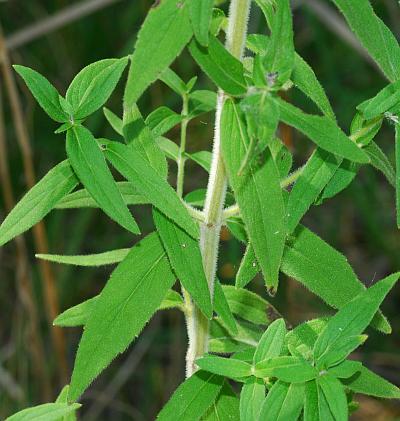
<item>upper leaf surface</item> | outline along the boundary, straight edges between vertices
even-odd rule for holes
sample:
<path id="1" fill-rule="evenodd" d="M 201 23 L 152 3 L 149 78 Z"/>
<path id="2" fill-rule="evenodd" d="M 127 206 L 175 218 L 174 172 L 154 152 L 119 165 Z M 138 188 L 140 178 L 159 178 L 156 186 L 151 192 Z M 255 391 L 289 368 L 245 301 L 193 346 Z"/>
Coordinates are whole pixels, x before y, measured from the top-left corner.
<path id="1" fill-rule="evenodd" d="M 118 189 L 106 162 L 99 145 L 89 130 L 82 126 L 73 126 L 67 133 L 66 149 L 69 160 L 76 174 L 86 189 L 107 215 L 126 229 L 135 234 L 139 233 L 140 231 L 125 203 Z"/>
<path id="2" fill-rule="evenodd" d="M 188 5 L 188 1 L 184 0 L 162 0 L 158 4 L 152 7 L 147 16 L 138 34 L 138 38 L 135 46 L 135 50 L 132 56 L 128 79 L 125 91 L 125 106 L 129 107 L 136 103 L 139 98 L 148 86 L 155 81 L 180 53 L 185 46 L 189 41 L 193 33 L 189 18 Z"/>
<path id="3" fill-rule="evenodd" d="M 81 405 L 76 403 L 69 405 L 66 403 L 48 403 L 25 409 L 7 418 L 6 421 L 57 421 L 61 418 L 71 413 L 76 411 Z"/>
<path id="4" fill-rule="evenodd" d="M 76 400 L 94 379 L 119 353 L 123 352 L 139 333 L 160 305 L 164 297 L 175 281 L 175 276 L 171 271 L 162 245 L 157 234 L 151 234 L 132 248 L 130 252 L 114 271 L 95 303 L 85 326 L 84 332 L 79 345 L 70 387 L 70 400 Z"/>
<path id="5" fill-rule="evenodd" d="M 214 0 L 191 0 L 189 3 L 190 17 L 192 24 L 194 34 L 197 40 L 201 45 L 206 46 L 208 45 L 209 37 L 209 30 L 211 22 L 213 11 Z"/>
<path id="6" fill-rule="evenodd" d="M 115 88 L 128 62 L 128 58 L 123 58 L 119 59 L 106 59 L 95 62 L 82 69 L 72 81 L 66 93 L 66 98 L 72 108 L 74 119 L 82 119 L 88 116 L 101 107 L 108 99 Z"/>
<path id="7" fill-rule="evenodd" d="M 23 79 L 34 97 L 46 113 L 54 120 L 61 123 L 68 121 L 69 117 L 67 113 L 63 109 L 60 104 L 59 95 L 58 91 L 55 88 L 46 78 L 39 73 L 27 67 L 19 65 L 15 65 L 13 66 L 16 71 Z"/>

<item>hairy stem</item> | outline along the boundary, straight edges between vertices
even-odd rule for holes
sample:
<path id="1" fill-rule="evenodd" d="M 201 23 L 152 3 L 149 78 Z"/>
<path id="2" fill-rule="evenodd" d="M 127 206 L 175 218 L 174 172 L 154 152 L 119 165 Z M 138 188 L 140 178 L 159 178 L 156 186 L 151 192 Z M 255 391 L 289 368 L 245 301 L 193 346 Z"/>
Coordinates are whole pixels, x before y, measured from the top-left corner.
<path id="1" fill-rule="evenodd" d="M 226 174 L 221 155 L 220 142 L 220 119 L 225 95 L 223 91 L 219 91 L 218 95 L 211 167 L 204 210 L 204 221 L 201 226 L 200 243 L 203 260 L 203 264 L 211 296 L 213 295 L 217 264 L 220 233 L 222 222 L 222 213 L 225 200 L 227 184 Z M 209 335 L 209 321 L 192 302 L 191 307 L 187 312 L 187 324 L 189 339 L 189 346 L 186 359 L 186 373 L 187 377 L 191 376 L 196 370 L 195 360 L 208 351 Z M 229 15 L 229 22 L 226 41 L 226 47 L 237 58 L 242 59 L 247 29 L 247 23 L 251 4 L 251 0 L 231 0 Z"/>

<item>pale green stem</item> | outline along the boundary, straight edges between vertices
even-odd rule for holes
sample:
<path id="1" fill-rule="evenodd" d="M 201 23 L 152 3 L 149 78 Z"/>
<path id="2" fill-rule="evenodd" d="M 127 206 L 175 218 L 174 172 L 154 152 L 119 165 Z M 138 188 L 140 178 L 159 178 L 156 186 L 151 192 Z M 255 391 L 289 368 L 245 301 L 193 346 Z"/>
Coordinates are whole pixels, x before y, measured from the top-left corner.
<path id="1" fill-rule="evenodd" d="M 224 91 L 219 91 L 218 95 L 211 167 L 204 210 L 205 222 L 201 225 L 200 246 L 202 253 L 204 269 L 208 283 L 211 296 L 213 298 L 214 281 L 216 274 L 220 233 L 222 222 L 222 213 L 225 200 L 227 185 L 226 173 L 221 155 L 220 134 L 221 130 L 220 123 L 222 109 L 224 101 Z M 186 374 L 188 378 L 197 370 L 195 360 L 208 351 L 209 343 L 209 321 L 192 302 L 192 310 L 188 311 L 187 322 L 189 341 L 189 346 L 186 359 Z M 229 21 L 226 42 L 227 49 L 238 59 L 242 59 L 247 30 L 247 24 L 250 10 L 251 0 L 231 0 L 229 15 Z"/>

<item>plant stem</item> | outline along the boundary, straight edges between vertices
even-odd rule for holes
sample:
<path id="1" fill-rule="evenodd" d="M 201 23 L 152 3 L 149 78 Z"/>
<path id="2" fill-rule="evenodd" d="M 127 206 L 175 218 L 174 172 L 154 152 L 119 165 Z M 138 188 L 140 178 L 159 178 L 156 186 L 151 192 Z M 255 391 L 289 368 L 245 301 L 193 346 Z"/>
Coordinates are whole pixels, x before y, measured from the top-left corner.
<path id="1" fill-rule="evenodd" d="M 213 298 L 214 284 L 217 264 L 220 233 L 222 222 L 222 213 L 225 200 L 227 185 L 226 174 L 221 154 L 220 139 L 221 128 L 220 123 L 222 109 L 224 101 L 224 92 L 220 90 L 218 94 L 211 168 L 208 184 L 204 213 L 205 221 L 201 226 L 200 243 L 204 269 L 208 283 L 211 296 Z M 187 312 L 187 324 L 189 340 L 189 346 L 186 358 L 186 374 L 189 378 L 196 370 L 195 360 L 208 351 L 209 335 L 209 321 L 191 301 L 191 308 Z M 238 59 L 242 58 L 247 30 L 247 23 L 251 4 L 251 0 L 231 0 L 229 15 L 229 22 L 226 41 L 226 48 Z"/>

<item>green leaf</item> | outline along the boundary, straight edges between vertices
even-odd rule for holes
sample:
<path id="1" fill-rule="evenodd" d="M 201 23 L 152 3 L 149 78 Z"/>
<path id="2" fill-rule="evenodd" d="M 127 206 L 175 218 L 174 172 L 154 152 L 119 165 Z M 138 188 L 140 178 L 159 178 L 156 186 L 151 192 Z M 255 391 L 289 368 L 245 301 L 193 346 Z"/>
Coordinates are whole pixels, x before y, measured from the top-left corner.
<path id="1" fill-rule="evenodd" d="M 310 361 L 313 361 L 313 351 L 314 345 L 320 333 L 322 332 L 326 325 L 328 320 L 324 318 L 325 319 L 314 319 L 303 323 L 299 325 L 295 328 L 287 333 L 286 337 L 286 341 L 288 348 L 290 352 L 293 356 L 302 357 Z"/>
<path id="2" fill-rule="evenodd" d="M 194 239 L 158 210 L 153 209 L 153 219 L 156 227 L 173 269 L 177 277 L 206 317 L 210 319 L 213 311 L 209 288 L 206 276 L 204 272 L 203 263 L 198 241 Z"/>
<path id="3" fill-rule="evenodd" d="M 205 202 L 206 194 L 206 189 L 197 189 L 187 194 L 184 198 L 185 202 L 192 205 L 193 206 L 199 207 L 203 207 Z"/>
<path id="4" fill-rule="evenodd" d="M 294 66 L 292 74 L 292 80 L 296 87 L 300 90 L 314 102 L 322 112 L 326 116 L 335 121 L 335 116 L 328 98 L 323 88 L 317 78 L 313 70 L 301 56 L 296 53 L 295 55 Z"/>
<path id="5" fill-rule="evenodd" d="M 88 116 L 104 105 L 114 90 L 128 62 L 128 58 L 122 58 L 120 59 L 104 59 L 91 64 L 82 69 L 72 81 L 66 93 L 66 99 L 72 108 L 74 120 L 82 119 Z"/>
<path id="6" fill-rule="evenodd" d="M 197 40 L 200 44 L 204 46 L 208 46 L 209 36 L 209 30 L 213 14 L 213 10 L 214 0 L 193 0 L 189 2 L 189 7 L 190 17 L 193 29 L 194 34 Z"/>
<path id="7" fill-rule="evenodd" d="M 263 420 L 286 421 L 297 421 L 302 409 L 304 400 L 305 388 L 304 384 L 289 384 L 279 381 L 278 381 L 271 388 L 265 400 L 260 414 L 259 421 Z"/>
<path id="8" fill-rule="evenodd" d="M 77 410 L 82 405 L 75 403 L 70 405 L 66 403 L 48 403 L 25 409 L 5 419 L 5 421 L 57 421 L 61 418 Z"/>
<path id="9" fill-rule="evenodd" d="M 361 366 L 359 372 L 355 374 L 351 377 L 347 379 L 342 379 L 342 381 L 348 388 L 356 393 L 360 393 L 381 398 L 396 399 L 400 399 L 400 389 L 396 386 L 392 384 L 378 375 L 374 373 L 365 367 Z"/>
<path id="10" fill-rule="evenodd" d="M 221 138 L 223 157 L 231 184 L 233 188 L 253 247 L 264 276 L 266 284 L 271 294 L 275 294 L 278 284 L 278 274 L 283 252 L 286 234 L 285 206 L 284 205 L 278 170 L 269 150 L 262 157 L 266 160 L 260 164 L 249 165 L 245 174 L 239 176 L 238 172 L 245 157 L 249 146 L 249 141 L 246 135 L 243 123 L 233 100 L 227 99 L 223 108 L 221 120 Z"/>
<path id="11" fill-rule="evenodd" d="M 157 421 L 195 421 L 200 420 L 203 415 L 217 398 L 223 386 L 224 382 L 223 378 L 214 374 L 202 371 L 198 371 L 178 387 L 168 402 L 157 416 Z"/>
<path id="12" fill-rule="evenodd" d="M 280 315 L 274 307 L 264 299 L 258 295 L 248 290 L 236 288 L 228 285 L 223 285 L 222 287 L 232 312 L 241 318 L 255 324 L 268 325 L 274 320 L 280 317 Z"/>
<path id="13" fill-rule="evenodd" d="M 273 157 L 278 168 L 281 179 L 287 177 L 292 167 L 293 163 L 293 159 L 292 155 L 289 150 L 283 142 L 280 139 L 276 138 L 272 140 L 269 146 Z"/>
<path id="14" fill-rule="evenodd" d="M 139 153 L 162 178 L 166 179 L 168 174 L 168 167 L 166 159 L 150 129 L 146 125 L 138 108 L 135 104 L 128 108 L 125 106 L 123 117 L 123 133 L 126 143 L 133 149 Z"/>
<path id="15" fill-rule="evenodd" d="M 177 144 L 165 137 L 159 136 L 156 140 L 157 144 L 162 151 L 163 151 L 167 158 L 177 161 L 179 156 L 179 148 Z"/>
<path id="16" fill-rule="evenodd" d="M 182 96 L 186 95 L 187 91 L 187 88 L 185 83 L 172 69 L 168 68 L 166 68 L 161 74 L 159 79 L 163 82 L 170 88 L 179 95 Z"/>
<path id="17" fill-rule="evenodd" d="M 86 207 L 97 208 L 99 207 L 98 203 L 92 198 L 89 192 L 85 189 L 80 189 L 63 197 L 56 205 L 55 208 L 58 209 L 86 208 Z M 148 200 L 139 194 L 138 193 L 131 183 L 124 181 L 116 183 L 118 189 L 126 205 L 132 205 L 147 204 Z"/>
<path id="18" fill-rule="evenodd" d="M 355 0 L 351 1 L 343 0 L 332 0 L 344 15 L 349 25 L 365 48 L 380 67 L 388 79 L 393 82 L 400 79 L 400 47 L 394 35 L 384 23 L 375 14 L 369 0 Z"/>
<path id="19" fill-rule="evenodd" d="M 256 349 L 253 360 L 253 363 L 256 364 L 264 360 L 279 357 L 282 351 L 285 340 L 286 330 L 286 326 L 284 321 L 282 318 L 274 321 L 269 326 L 262 336 Z"/>
<path id="20" fill-rule="evenodd" d="M 243 288 L 256 276 L 260 269 L 257 262 L 253 247 L 248 243 L 246 250 L 242 259 L 238 270 L 236 274 L 235 284 L 237 288 Z"/>
<path id="21" fill-rule="evenodd" d="M 395 129 L 395 149 L 396 171 L 396 203 L 397 227 L 400 228 L 400 124 L 396 124 Z"/>
<path id="22" fill-rule="evenodd" d="M 0 246 L 6 243 L 15 237 L 29 229 L 43 218 L 54 208 L 61 198 L 68 194 L 78 183 L 78 181 L 68 161 L 63 161 L 51 170 L 29 191 L 25 195 L 17 204 L 5 219 L 0 227 Z"/>
<path id="23" fill-rule="evenodd" d="M 135 104 L 147 87 L 157 79 L 181 52 L 192 36 L 192 30 L 189 18 L 188 7 L 188 1 L 176 0 L 162 0 L 160 3 L 151 8 L 138 34 L 135 50 L 132 56 L 128 79 L 125 91 L 125 106 L 129 107 Z"/>
<path id="24" fill-rule="evenodd" d="M 318 200 L 318 204 L 320 204 L 325 200 L 335 196 L 346 188 L 355 178 L 361 165 L 348 160 L 342 160 L 341 164 L 337 168 L 334 174 L 326 185 L 319 199 Z M 367 148 L 363 148 L 367 153 Z"/>
<path id="25" fill-rule="evenodd" d="M 163 300 L 158 309 L 159 310 L 166 310 L 170 309 L 175 308 L 179 309 L 183 311 L 185 306 L 184 307 L 184 302 L 182 296 L 177 292 L 173 290 L 169 290 Z"/>
<path id="26" fill-rule="evenodd" d="M 207 355 L 203 357 L 196 360 L 196 364 L 202 369 L 209 372 L 230 378 L 237 379 L 235 378 L 249 377 L 252 373 L 252 367 L 249 363 L 235 359 L 230 358 L 226 358 L 213 355 Z"/>
<path id="27" fill-rule="evenodd" d="M 271 36 L 266 55 L 264 59 L 264 65 L 268 73 L 268 74 L 277 74 L 276 80 L 281 84 L 285 83 L 290 77 L 294 64 L 294 54 L 293 33 L 291 9 L 289 0 L 282 0 L 276 3 L 276 12 L 271 23 Z"/>
<path id="28" fill-rule="evenodd" d="M 67 384 L 62 390 L 58 396 L 55 402 L 55 403 L 59 403 L 68 404 L 68 399 L 69 387 Z M 61 418 L 56 421 L 77 421 L 76 412 L 74 411 L 65 415 Z"/>
<path id="29" fill-rule="evenodd" d="M 89 130 L 82 126 L 73 126 L 67 133 L 67 138 L 66 147 L 69 160 L 76 174 L 86 189 L 104 212 L 112 219 L 126 229 L 134 234 L 138 234 L 140 230 L 123 200 L 104 158 L 103 153 L 99 145 Z"/>
<path id="30" fill-rule="evenodd" d="M 211 162 L 212 156 L 210 152 L 208 151 L 198 151 L 187 155 L 189 158 L 201 166 L 205 171 L 210 172 L 211 166 Z"/>
<path id="31" fill-rule="evenodd" d="M 331 367 L 341 363 L 345 360 L 347 356 L 366 341 L 368 337 L 367 335 L 354 335 L 348 337 L 342 338 L 338 344 L 323 357 L 319 365 L 325 367 Z"/>
<path id="32" fill-rule="evenodd" d="M 122 119 L 106 107 L 103 107 L 103 112 L 107 120 L 116 133 L 120 134 L 122 137 L 123 133 L 123 123 Z"/>
<path id="33" fill-rule="evenodd" d="M 66 310 L 58 316 L 53 322 L 53 326 L 67 327 L 71 327 L 84 326 L 86 323 L 92 311 L 97 300 L 98 300 L 98 296 L 96 296 Z"/>
<path id="34" fill-rule="evenodd" d="M 157 234 L 151 234 L 135 246 L 113 272 L 109 280 L 96 301 L 85 326 L 84 332 L 80 342 L 76 358 L 70 386 L 70 400 L 75 401 L 84 391 L 98 374 L 120 353 L 124 351 L 140 332 L 156 310 L 175 281 L 175 276 L 171 271 L 161 243 Z"/>
<path id="35" fill-rule="evenodd" d="M 185 206 L 176 193 L 168 183 L 158 175 L 148 162 L 144 160 L 141 154 L 128 146 L 114 142 L 110 142 L 107 146 L 105 153 L 107 158 L 118 171 L 127 179 L 131 182 L 140 194 L 147 198 L 150 203 L 175 222 L 189 234 L 194 238 L 198 238 L 198 227 L 190 216 Z"/>
<path id="36" fill-rule="evenodd" d="M 315 381 L 310 381 L 305 384 L 305 389 L 304 412 L 304 421 L 320 421 L 319 413 L 318 400 L 318 387 Z"/>
<path id="37" fill-rule="evenodd" d="M 361 371 L 362 365 L 360 362 L 356 361 L 346 360 L 335 366 L 329 369 L 328 372 L 331 376 L 333 376 L 337 378 L 345 379 L 353 376 L 356 373 Z"/>
<path id="38" fill-rule="evenodd" d="M 46 113 L 54 120 L 61 123 L 68 121 L 69 117 L 67 113 L 62 108 L 59 99 L 60 95 L 54 86 L 43 76 L 34 70 L 24 66 L 18 65 L 14 65 L 13 67 L 18 74 L 22 77 L 35 99 Z"/>
<path id="39" fill-rule="evenodd" d="M 242 387 L 240 395 L 240 421 L 251 421 L 258 420 L 265 397 L 266 391 L 265 385 L 262 379 L 258 379 L 254 377 L 250 377 Z"/>
<path id="40" fill-rule="evenodd" d="M 287 208 L 288 231 L 292 232 L 296 227 L 304 215 L 334 175 L 342 160 L 336 156 L 329 153 L 319 148 L 317 148 L 307 162 L 302 171 L 300 176 L 290 192 Z"/>
<path id="41" fill-rule="evenodd" d="M 365 152 L 354 142 L 348 138 L 345 134 L 336 124 L 331 118 L 324 116 L 323 117 L 304 113 L 299 109 L 292 105 L 280 99 L 277 99 L 280 109 L 280 116 L 282 121 L 300 131 L 322 149 L 352 161 L 362 163 L 368 163 L 369 159 Z"/>
<path id="42" fill-rule="evenodd" d="M 236 395 L 229 383 L 226 380 L 217 399 L 211 406 L 207 412 L 202 418 L 202 421 L 220 421 L 224 420 L 229 421 L 239 421 L 239 400 Z"/>
<path id="43" fill-rule="evenodd" d="M 216 108 L 217 100 L 217 95 L 215 92 L 206 90 L 197 90 L 190 93 L 189 98 L 189 117 L 193 118 L 205 113 L 212 111 Z"/>
<path id="44" fill-rule="evenodd" d="M 347 337 L 361 334 L 367 327 L 378 310 L 380 305 L 385 297 L 400 277 L 400 272 L 391 275 L 358 294 L 355 298 L 342 307 L 329 321 L 323 332 L 318 338 L 314 347 L 314 358 L 323 364 L 323 359 L 328 357 L 329 353 L 336 350 Z"/>
<path id="45" fill-rule="evenodd" d="M 148 115 L 145 122 L 149 127 L 152 131 L 153 135 L 157 137 L 163 135 L 182 121 L 184 117 L 180 114 L 176 113 L 169 108 L 165 106 L 161 106 Z"/>
<path id="46" fill-rule="evenodd" d="M 357 108 L 362 114 L 366 120 L 372 119 L 388 111 L 393 107 L 397 105 L 400 101 L 400 81 L 398 81 L 388 85 L 379 92 L 376 96 L 371 99 L 367 100 L 360 104 Z"/>
<path id="47" fill-rule="evenodd" d="M 92 267 L 96 267 L 101 266 L 108 265 L 121 262 L 125 258 L 128 253 L 130 249 L 124 248 L 126 249 L 119 249 L 100 253 L 96 254 L 86 255 L 65 255 L 43 254 L 36 254 L 35 257 L 45 260 L 62 264 L 81 266 Z"/>
<path id="48" fill-rule="evenodd" d="M 383 174 L 392 186 L 396 186 L 396 173 L 389 159 L 381 149 L 376 143 L 372 141 L 369 145 L 364 148 L 365 151 L 368 155 L 371 161 L 371 165 Z"/>
<path id="49" fill-rule="evenodd" d="M 342 385 L 339 380 L 332 376 L 326 374 L 319 377 L 317 381 L 319 388 L 321 392 L 324 396 L 327 402 L 334 420 L 337 421 L 348 421 L 348 410 L 347 399 Z"/>
<path id="50" fill-rule="evenodd" d="M 261 378 L 268 377 L 276 377 L 280 380 L 291 383 L 302 383 L 314 379 L 317 375 L 316 368 L 302 358 L 290 356 L 282 356 L 268 359 L 258 362 L 255 366 L 255 370 L 254 375 Z"/>
<path id="51" fill-rule="evenodd" d="M 204 48 L 194 40 L 190 43 L 189 48 L 190 53 L 202 69 L 218 87 L 222 89 L 227 93 L 231 95 L 241 95 L 247 92 L 246 82 L 244 78 L 244 71 L 243 64 L 226 50 L 219 40 L 211 36 L 209 40 L 209 48 Z"/>
<path id="52" fill-rule="evenodd" d="M 288 243 L 285 250 L 281 267 L 282 272 L 288 276 L 296 279 L 331 306 L 339 309 L 361 292 L 365 290 L 364 286 L 358 279 L 346 258 L 311 231 L 300 225 L 294 232 L 294 236 Z M 390 332 L 390 326 L 384 317 L 378 313 L 372 325 L 376 328 L 386 333 Z M 334 290 L 330 287 L 335 284 Z"/>
<path id="53" fill-rule="evenodd" d="M 238 332 L 236 322 L 230 308 L 223 289 L 219 280 L 216 278 L 214 286 L 214 307 L 216 312 L 230 332 L 235 336 Z"/>

